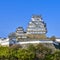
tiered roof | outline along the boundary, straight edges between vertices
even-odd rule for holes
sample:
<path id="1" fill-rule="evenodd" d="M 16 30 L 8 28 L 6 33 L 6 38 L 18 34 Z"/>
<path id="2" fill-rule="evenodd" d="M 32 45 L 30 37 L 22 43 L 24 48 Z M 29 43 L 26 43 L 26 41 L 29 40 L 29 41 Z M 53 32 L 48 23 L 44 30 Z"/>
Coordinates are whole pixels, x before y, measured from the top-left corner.
<path id="1" fill-rule="evenodd" d="M 35 16 L 32 16 L 31 20 L 28 25 L 27 32 L 27 34 L 45 34 L 47 32 L 46 25 L 42 19 L 42 17 L 38 15 L 33 15 Z"/>
<path id="2" fill-rule="evenodd" d="M 16 30 L 16 34 L 17 38 L 26 38 L 23 27 L 18 27 Z"/>

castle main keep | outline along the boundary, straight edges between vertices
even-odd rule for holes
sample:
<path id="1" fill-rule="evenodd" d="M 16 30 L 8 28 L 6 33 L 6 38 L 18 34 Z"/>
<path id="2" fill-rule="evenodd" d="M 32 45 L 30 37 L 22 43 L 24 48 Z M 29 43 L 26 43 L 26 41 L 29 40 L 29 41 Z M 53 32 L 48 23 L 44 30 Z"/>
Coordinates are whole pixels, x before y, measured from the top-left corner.
<path id="1" fill-rule="evenodd" d="M 16 40 L 29 39 L 46 39 L 46 35 L 47 31 L 46 23 L 45 23 L 40 15 L 33 15 L 30 22 L 29 21 L 28 26 L 25 32 L 23 28 L 24 27 L 18 27 L 16 30 L 16 32 L 10 34 L 9 37 L 11 39 L 16 38 Z"/>

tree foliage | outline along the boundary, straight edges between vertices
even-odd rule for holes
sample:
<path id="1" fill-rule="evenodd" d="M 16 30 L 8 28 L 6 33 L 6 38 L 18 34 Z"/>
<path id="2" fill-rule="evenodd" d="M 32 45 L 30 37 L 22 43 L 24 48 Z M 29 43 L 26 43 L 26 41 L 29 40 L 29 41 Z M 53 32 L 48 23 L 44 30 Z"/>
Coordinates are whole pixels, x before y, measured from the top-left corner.
<path id="1" fill-rule="evenodd" d="M 41 44 L 39 44 L 35 46 L 34 45 L 30 45 L 26 48 L 24 49 L 19 46 L 18 48 L 18 44 L 15 48 L 15 45 L 11 47 L 4 47 L 0 46 L 0 60 L 60 60 L 60 51 L 56 51 L 55 53 L 52 53 L 52 50 L 46 47 Z"/>

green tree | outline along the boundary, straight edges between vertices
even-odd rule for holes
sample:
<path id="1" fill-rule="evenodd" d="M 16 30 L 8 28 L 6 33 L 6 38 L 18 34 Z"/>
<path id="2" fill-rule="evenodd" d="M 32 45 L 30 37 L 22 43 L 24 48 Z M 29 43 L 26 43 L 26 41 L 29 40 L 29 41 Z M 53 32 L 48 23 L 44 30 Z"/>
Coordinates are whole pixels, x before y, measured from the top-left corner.
<path id="1" fill-rule="evenodd" d="M 33 60 L 35 55 L 34 54 L 34 53 L 28 50 L 24 49 L 20 49 L 18 50 L 16 55 L 18 59 L 23 60 Z"/>
<path id="2" fill-rule="evenodd" d="M 9 57 L 9 48 L 8 47 L 4 47 L 0 46 L 0 59 L 8 59 Z"/>
<path id="3" fill-rule="evenodd" d="M 54 36 L 50 37 L 51 40 L 55 41 L 56 37 Z"/>
<path id="4" fill-rule="evenodd" d="M 46 56 L 50 55 L 52 51 L 52 50 L 46 47 L 41 44 L 38 44 L 36 47 L 36 55 L 39 59 L 44 60 Z"/>

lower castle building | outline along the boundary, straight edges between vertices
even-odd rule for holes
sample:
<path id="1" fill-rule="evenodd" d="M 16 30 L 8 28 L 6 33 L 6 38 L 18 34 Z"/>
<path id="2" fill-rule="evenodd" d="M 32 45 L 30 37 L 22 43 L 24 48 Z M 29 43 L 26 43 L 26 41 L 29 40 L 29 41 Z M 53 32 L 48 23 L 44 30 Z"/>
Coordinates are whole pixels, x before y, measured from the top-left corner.
<path id="1" fill-rule="evenodd" d="M 3 46 L 9 46 L 9 38 L 0 38 L 0 45 Z"/>
<path id="2" fill-rule="evenodd" d="M 25 33 L 23 27 L 18 27 L 16 30 L 16 35 L 17 39 L 22 39 L 27 38 L 26 35 L 26 31 Z"/>

